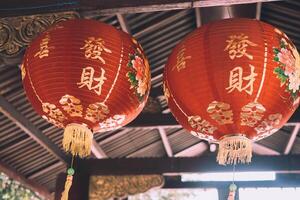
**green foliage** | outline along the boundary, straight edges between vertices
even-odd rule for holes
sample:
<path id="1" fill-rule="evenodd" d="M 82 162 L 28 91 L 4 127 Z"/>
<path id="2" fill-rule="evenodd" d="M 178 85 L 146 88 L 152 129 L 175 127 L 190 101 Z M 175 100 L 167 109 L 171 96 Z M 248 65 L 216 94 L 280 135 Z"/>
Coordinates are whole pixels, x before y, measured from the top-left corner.
<path id="1" fill-rule="evenodd" d="M 8 177 L 3 173 L 0 173 L 0 200 L 41 200 L 40 198 L 36 196 L 33 192 L 28 189 L 24 187 L 18 182 L 13 180 Z"/>
<path id="2" fill-rule="evenodd" d="M 280 79 L 281 83 L 285 83 L 287 80 L 288 78 L 289 77 L 284 74 L 284 70 L 282 68 L 278 67 L 277 67 L 274 69 L 274 73 L 278 75 L 276 76 Z"/>

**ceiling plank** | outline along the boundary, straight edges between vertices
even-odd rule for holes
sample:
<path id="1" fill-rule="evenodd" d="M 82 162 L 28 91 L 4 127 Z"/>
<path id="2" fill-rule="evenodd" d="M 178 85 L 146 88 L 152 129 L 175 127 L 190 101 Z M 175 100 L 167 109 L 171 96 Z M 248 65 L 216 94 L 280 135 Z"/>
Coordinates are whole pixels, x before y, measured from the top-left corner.
<path id="1" fill-rule="evenodd" d="M 165 129 L 161 127 L 159 127 L 158 130 L 163 143 L 164 148 L 168 156 L 171 157 L 173 156 L 173 151 L 172 149 L 166 133 Z"/>
<path id="2" fill-rule="evenodd" d="M 50 153 L 60 160 L 66 163 L 69 160 L 67 156 L 60 149 L 60 148 L 47 137 L 27 119 L 10 104 L 4 97 L 0 95 L 0 112 L 8 118 L 13 122 L 21 129 L 26 133 L 34 140 L 44 148 Z"/>
<path id="3" fill-rule="evenodd" d="M 27 15 L 32 14 L 36 14 L 65 11 L 69 10 L 73 10 L 84 11 L 84 15 L 92 16 L 99 15 L 109 15 L 116 14 L 148 12 L 170 10 L 187 9 L 199 7 L 227 6 L 241 4 L 247 4 L 261 2 L 266 2 L 279 1 L 277 0 L 208 0 L 193 0 L 195 1 L 187 0 L 151 0 L 153 1 L 145 0 L 130 0 L 125 1 L 113 0 L 92 0 L 86 1 L 80 0 L 74 1 L 62 0 L 64 1 L 50 0 L 39 1 L 37 0 L 29 0 L 21 2 L 17 0 L 12 0 L 8 1 L 0 1 L 0 17 L 15 16 Z"/>
<path id="4" fill-rule="evenodd" d="M 27 188 L 33 191 L 39 196 L 40 196 L 45 199 L 49 199 L 49 200 L 53 198 L 51 194 L 46 188 L 35 182 L 31 180 L 29 180 L 24 177 L 19 173 L 15 170 L 0 161 L 0 171 L 4 173 L 9 177 L 14 180 L 17 181 L 23 185 Z"/>
<path id="5" fill-rule="evenodd" d="M 300 124 L 297 124 L 294 128 L 292 132 L 286 147 L 284 153 L 285 155 L 289 154 L 295 142 L 295 141 L 300 129 Z"/>
<path id="6" fill-rule="evenodd" d="M 96 143 L 95 139 L 93 139 L 91 149 L 92 153 L 94 154 L 96 158 L 101 159 L 109 157 L 107 155 L 97 142 Z"/>
<path id="7" fill-rule="evenodd" d="M 175 157 L 193 157 L 202 155 L 208 148 L 206 143 L 202 142 L 200 142 L 187 148 L 175 154 Z"/>
<path id="8" fill-rule="evenodd" d="M 252 147 L 253 151 L 253 153 L 257 154 L 258 155 L 280 155 L 280 153 L 279 152 L 274 150 L 262 145 L 257 143 L 253 143 Z"/>

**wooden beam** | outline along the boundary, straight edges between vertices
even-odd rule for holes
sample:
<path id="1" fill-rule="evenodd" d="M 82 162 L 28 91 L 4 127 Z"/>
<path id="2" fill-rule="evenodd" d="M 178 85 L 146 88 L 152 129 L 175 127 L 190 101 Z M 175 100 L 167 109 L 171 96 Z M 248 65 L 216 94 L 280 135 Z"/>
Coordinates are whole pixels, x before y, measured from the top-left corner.
<path id="1" fill-rule="evenodd" d="M 292 132 L 286 147 L 284 153 L 285 155 L 289 154 L 294 144 L 300 129 L 300 124 L 297 124 L 294 128 Z"/>
<path id="2" fill-rule="evenodd" d="M 0 112 L 1 112 L 21 129 L 26 133 L 34 140 L 38 143 L 50 153 L 60 160 L 64 162 L 68 162 L 68 157 L 60 150 L 58 146 L 54 143 L 47 137 L 27 119 L 12 106 L 4 97 L 0 95 Z"/>
<path id="3" fill-rule="evenodd" d="M 2 172 L 12 179 L 19 182 L 20 183 L 25 187 L 33 191 L 39 196 L 43 198 L 48 200 L 52 199 L 52 195 L 50 193 L 46 188 L 35 182 L 31 180 L 26 179 L 26 178 L 15 170 L 0 161 L 0 172 Z"/>
<path id="4" fill-rule="evenodd" d="M 223 166 L 216 164 L 216 156 L 200 156 L 200 157 L 164 158 L 128 158 L 106 159 L 93 159 L 83 160 L 80 164 L 79 169 L 85 169 L 90 175 L 114 175 L 147 174 L 177 173 L 199 172 L 232 172 L 232 166 Z M 238 165 L 237 170 L 240 171 L 274 171 L 278 173 L 283 173 L 300 172 L 300 155 L 286 155 L 284 156 L 254 156 L 251 165 Z"/>
<path id="5" fill-rule="evenodd" d="M 279 1 L 277 0 L 208 0 L 193 0 L 195 1 L 187 0 L 137 0 L 124 1 L 114 0 L 91 0 L 87 1 L 81 0 L 70 1 L 66 0 L 61 1 L 53 0 L 46 0 L 42 1 L 34 0 L 29 0 L 22 2 L 15 0 L 8 1 L 0 1 L 0 17 L 11 16 L 17 16 L 35 14 L 73 10 L 84 11 L 83 15 L 93 16 L 106 15 L 130 13 L 135 13 L 148 12 L 170 10 L 187 9 L 199 7 L 227 6 L 239 4 L 245 4 L 261 2 L 266 2 Z"/>
<path id="6" fill-rule="evenodd" d="M 260 20 L 261 16 L 262 2 L 258 2 L 256 5 L 256 19 L 259 20 Z"/>
<path id="7" fill-rule="evenodd" d="M 167 136 L 165 129 L 161 127 L 159 127 L 158 130 L 163 143 L 163 145 L 168 156 L 171 157 L 173 156 L 173 152 Z"/>
<path id="8" fill-rule="evenodd" d="M 130 28 L 124 15 L 117 13 L 119 14 L 116 14 L 118 20 L 122 30 L 127 33 L 131 34 Z"/>
<path id="9" fill-rule="evenodd" d="M 196 24 L 197 28 L 201 26 L 202 22 L 201 21 L 200 8 L 195 8 L 195 10 Z"/>

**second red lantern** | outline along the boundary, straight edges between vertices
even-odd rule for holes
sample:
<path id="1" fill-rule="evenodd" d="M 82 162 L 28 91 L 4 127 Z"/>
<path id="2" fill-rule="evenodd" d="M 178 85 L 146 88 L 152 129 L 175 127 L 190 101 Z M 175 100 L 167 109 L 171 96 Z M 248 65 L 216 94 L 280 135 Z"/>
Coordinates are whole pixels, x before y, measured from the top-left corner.
<path id="1" fill-rule="evenodd" d="M 230 19 L 216 22 L 206 25 L 196 30 L 179 43 L 173 51 L 165 68 L 164 79 L 164 92 L 172 113 L 181 125 L 195 135 L 203 139 L 219 143 L 218 163 L 227 164 L 239 162 L 250 162 L 252 153 L 252 142 L 268 136 L 283 126 L 299 105 L 300 75 L 300 58 L 296 48 L 284 33 L 272 26 L 256 20 L 246 19 Z"/>

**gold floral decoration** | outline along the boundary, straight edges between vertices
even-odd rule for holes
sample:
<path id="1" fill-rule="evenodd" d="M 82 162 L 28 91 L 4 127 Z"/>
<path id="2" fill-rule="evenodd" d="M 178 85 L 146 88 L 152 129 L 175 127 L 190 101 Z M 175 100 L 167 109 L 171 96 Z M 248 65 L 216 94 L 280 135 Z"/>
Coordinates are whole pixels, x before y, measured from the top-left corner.
<path id="1" fill-rule="evenodd" d="M 242 108 L 242 111 L 240 115 L 241 119 L 241 125 L 244 126 L 254 127 L 262 118 L 265 115 L 263 114 L 266 110 L 263 105 L 257 102 L 252 102 L 250 103 L 249 103 Z"/>
<path id="2" fill-rule="evenodd" d="M 225 103 L 223 102 L 214 101 L 208 105 L 207 112 L 210 113 L 210 117 L 214 120 L 219 124 L 221 125 L 228 124 L 232 124 L 233 122 L 233 113 L 231 109 L 230 108 L 230 104 Z"/>
<path id="3" fill-rule="evenodd" d="M 165 98 L 168 104 L 168 101 L 170 97 L 170 93 L 168 88 L 165 82 L 163 84 L 163 90 Z"/>
<path id="4" fill-rule="evenodd" d="M 72 117 L 82 117 L 82 115 L 83 107 L 82 107 L 80 99 L 77 98 L 71 95 L 65 94 L 67 95 L 62 96 L 59 102 L 64 110 L 65 111 Z"/>
<path id="5" fill-rule="evenodd" d="M 160 187 L 164 184 L 164 180 L 163 176 L 159 175 L 139 175 L 135 176 L 91 176 L 90 182 L 89 193 L 89 200 L 106 200 L 114 198 L 121 198 L 129 195 L 133 195 L 145 192 L 152 188 Z"/>
<path id="6" fill-rule="evenodd" d="M 103 103 L 97 102 L 98 103 L 90 104 L 86 110 L 86 112 L 85 119 L 86 119 L 94 123 L 98 121 L 103 120 L 105 118 L 106 118 L 110 111 L 109 110 L 107 106 Z"/>
<path id="7" fill-rule="evenodd" d="M 101 123 L 99 123 L 100 129 L 103 130 L 107 131 L 110 130 L 120 128 L 122 123 L 123 123 L 125 119 L 125 115 L 114 115 L 114 116 L 107 119 Z"/>
<path id="8" fill-rule="evenodd" d="M 217 130 L 217 127 L 214 126 L 210 124 L 211 123 L 205 120 L 206 119 L 201 119 L 201 117 L 199 116 L 189 116 L 188 118 L 188 122 L 192 128 L 196 129 L 197 131 L 198 132 L 206 134 L 213 134 L 214 131 Z"/>
<path id="9" fill-rule="evenodd" d="M 282 114 L 278 113 L 274 114 L 271 114 L 258 125 L 255 129 L 257 133 L 258 137 L 257 139 L 265 137 L 273 133 L 278 130 L 275 126 L 277 126 L 279 125 L 282 118 Z"/>

